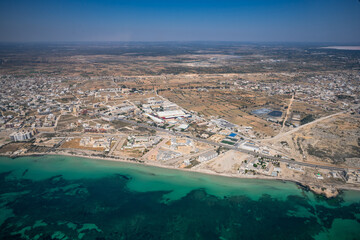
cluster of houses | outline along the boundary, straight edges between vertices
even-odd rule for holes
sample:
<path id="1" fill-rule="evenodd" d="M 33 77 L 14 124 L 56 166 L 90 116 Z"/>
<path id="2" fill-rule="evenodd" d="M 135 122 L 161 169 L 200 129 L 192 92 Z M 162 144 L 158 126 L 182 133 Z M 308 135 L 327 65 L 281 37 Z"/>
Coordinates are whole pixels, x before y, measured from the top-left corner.
<path id="1" fill-rule="evenodd" d="M 307 77 L 302 80 L 302 85 L 295 82 L 284 82 L 280 81 L 266 82 L 257 82 L 240 79 L 232 82 L 237 89 L 263 91 L 270 95 L 289 94 L 295 91 L 298 98 L 314 106 L 325 108 L 328 110 L 337 110 L 332 108 L 326 103 L 331 102 L 335 102 L 339 100 L 339 96 L 345 95 L 350 97 L 354 102 L 358 102 L 360 99 L 360 87 L 358 83 L 360 80 L 360 75 L 355 73 L 337 72 L 339 73 L 332 73 Z M 336 107 L 345 110 L 347 106 L 345 103 L 343 106 L 338 106 Z M 323 100 L 323 102 L 317 100 Z"/>

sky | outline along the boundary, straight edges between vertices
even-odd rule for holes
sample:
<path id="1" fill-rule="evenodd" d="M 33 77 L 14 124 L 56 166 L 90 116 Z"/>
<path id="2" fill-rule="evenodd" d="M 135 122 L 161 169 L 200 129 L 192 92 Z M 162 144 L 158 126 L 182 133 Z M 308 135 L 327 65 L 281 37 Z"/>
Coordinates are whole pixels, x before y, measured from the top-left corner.
<path id="1" fill-rule="evenodd" d="M 0 0 L 0 42 L 52 42 L 85 41 L 233 41 L 256 42 L 320 42 L 347 43 L 360 42 L 360 0 L 217 0 L 126 0 L 13 0 Z"/>

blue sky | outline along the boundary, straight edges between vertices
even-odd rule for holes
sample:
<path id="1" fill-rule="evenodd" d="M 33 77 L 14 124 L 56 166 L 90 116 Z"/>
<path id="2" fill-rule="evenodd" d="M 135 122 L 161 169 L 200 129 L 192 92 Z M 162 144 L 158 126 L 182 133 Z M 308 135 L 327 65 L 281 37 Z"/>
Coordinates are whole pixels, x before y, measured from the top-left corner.
<path id="1" fill-rule="evenodd" d="M 152 0 L 147 1 L 141 0 L 87 0 L 0 0 L 0 41 L 18 42 L 37 41 L 199 41 L 241 41 L 276 42 L 360 42 L 360 0 L 239 0 L 235 1 L 227 0 L 214 1 L 210 0 L 185 0 L 181 1 L 171 0 L 164 1 Z"/>

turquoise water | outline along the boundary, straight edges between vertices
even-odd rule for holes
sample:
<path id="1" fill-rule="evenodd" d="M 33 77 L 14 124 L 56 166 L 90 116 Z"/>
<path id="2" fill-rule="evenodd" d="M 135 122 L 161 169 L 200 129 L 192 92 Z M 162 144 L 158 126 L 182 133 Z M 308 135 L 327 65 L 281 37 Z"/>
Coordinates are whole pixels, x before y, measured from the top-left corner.
<path id="1" fill-rule="evenodd" d="M 0 239 L 187 239 L 360 239 L 360 192 L 346 191 L 337 198 L 329 200 L 302 190 L 295 183 L 272 180 L 238 179 L 152 167 L 142 165 L 62 156 L 39 156 L 35 157 L 8 158 L 0 157 Z"/>

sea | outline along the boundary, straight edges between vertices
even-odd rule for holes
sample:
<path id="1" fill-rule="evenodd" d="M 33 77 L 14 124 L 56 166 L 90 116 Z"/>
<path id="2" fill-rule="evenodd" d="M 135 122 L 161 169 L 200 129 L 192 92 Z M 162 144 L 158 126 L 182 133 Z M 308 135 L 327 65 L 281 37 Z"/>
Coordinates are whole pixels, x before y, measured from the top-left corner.
<path id="1" fill-rule="evenodd" d="M 242 239 L 246 240 L 257 239 L 289 240 L 294 239 L 321 239 L 348 240 L 360 239 L 360 192 L 344 190 L 338 197 L 329 199 L 306 190 L 293 182 L 274 180 L 244 179 L 211 175 L 194 172 L 153 167 L 145 165 L 67 156 L 48 155 L 12 158 L 0 157 L 0 239 L 60 239 L 64 240 L 81 239 L 101 240 L 134 239 L 180 239 L 184 240 L 197 239 L 215 239 L 219 240 Z"/>

